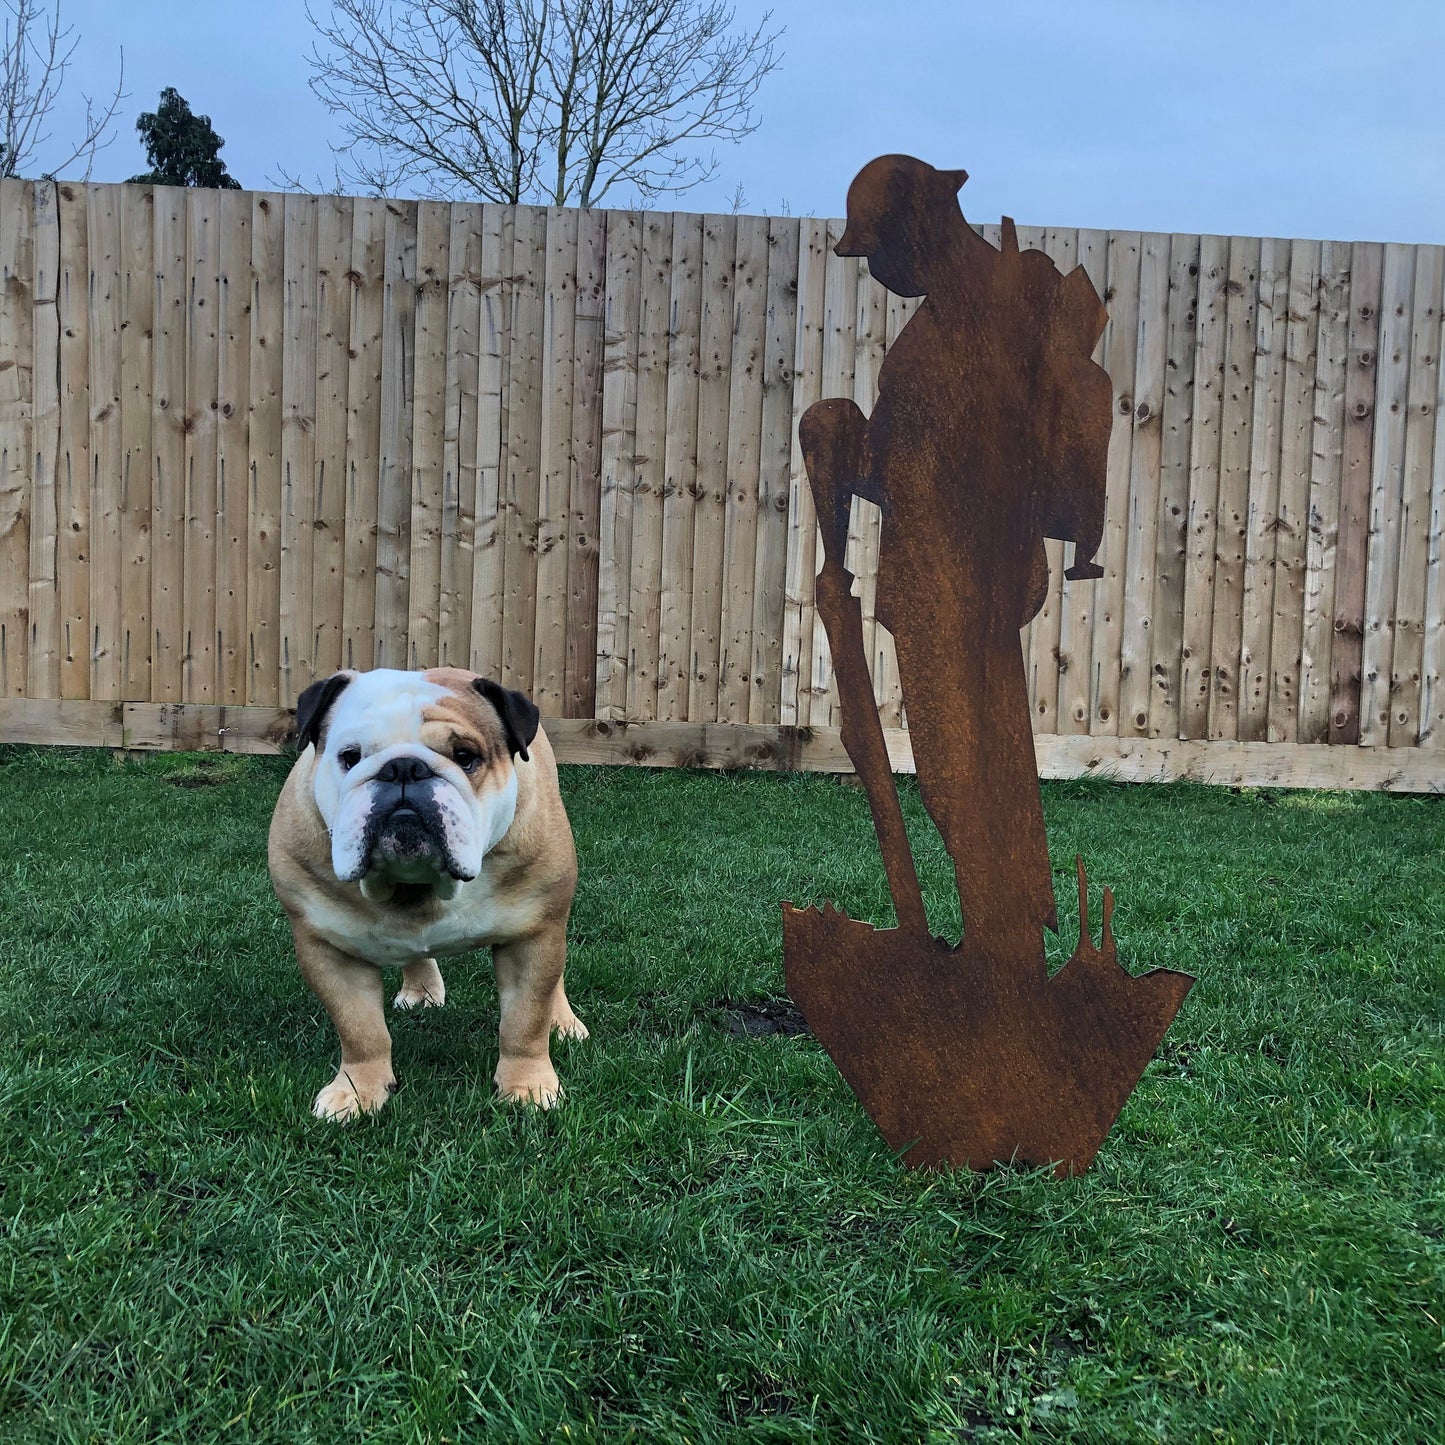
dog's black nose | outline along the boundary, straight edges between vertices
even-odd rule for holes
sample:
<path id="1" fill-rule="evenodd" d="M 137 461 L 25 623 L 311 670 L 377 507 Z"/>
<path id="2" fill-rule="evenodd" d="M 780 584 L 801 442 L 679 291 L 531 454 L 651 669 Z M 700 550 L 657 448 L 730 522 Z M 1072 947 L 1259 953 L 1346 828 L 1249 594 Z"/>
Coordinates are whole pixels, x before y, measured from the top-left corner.
<path id="1" fill-rule="evenodd" d="M 379 781 L 390 784 L 403 784 L 417 782 L 434 776 L 433 770 L 421 758 L 412 756 L 389 759 L 378 771 L 376 776 Z"/>

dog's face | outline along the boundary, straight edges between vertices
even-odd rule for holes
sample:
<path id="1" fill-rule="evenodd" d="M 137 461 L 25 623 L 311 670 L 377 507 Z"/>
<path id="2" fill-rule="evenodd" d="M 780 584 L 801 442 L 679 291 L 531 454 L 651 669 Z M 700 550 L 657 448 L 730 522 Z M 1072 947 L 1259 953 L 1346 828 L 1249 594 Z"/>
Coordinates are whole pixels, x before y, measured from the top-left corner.
<path id="1" fill-rule="evenodd" d="M 359 882 L 367 897 L 387 902 L 403 884 L 410 895 L 420 886 L 445 899 L 480 872 L 483 858 L 511 828 L 517 797 L 516 759 L 525 760 L 538 726 L 537 710 L 524 696 L 457 669 L 424 672 L 381 670 L 365 673 L 343 672 L 311 685 L 298 700 L 297 717 L 301 740 L 316 746 L 313 797 L 331 836 L 332 865 L 338 880 Z"/>

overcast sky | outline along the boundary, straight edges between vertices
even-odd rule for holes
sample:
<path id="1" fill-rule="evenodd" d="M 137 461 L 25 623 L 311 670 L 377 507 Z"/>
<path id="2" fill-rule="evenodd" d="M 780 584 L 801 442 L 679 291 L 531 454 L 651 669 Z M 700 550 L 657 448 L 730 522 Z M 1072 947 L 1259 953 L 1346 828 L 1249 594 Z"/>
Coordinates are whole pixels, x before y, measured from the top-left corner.
<path id="1" fill-rule="evenodd" d="M 777 0 L 774 19 L 785 27 L 782 65 L 763 87 L 756 135 L 719 153 L 719 178 L 668 205 L 691 210 L 723 210 L 740 182 L 750 211 L 840 215 L 850 177 L 872 155 L 901 150 L 972 175 L 961 198 L 970 219 L 1123 229 L 1445 242 L 1445 8 L 1441 0 L 1201 0 L 877 0 Z M 299 0 L 62 0 L 64 16 L 82 40 L 69 83 L 72 93 L 112 87 L 120 49 L 125 48 L 125 122 L 92 178 L 119 181 L 145 167 L 133 119 L 171 84 L 225 136 L 224 161 L 245 187 L 264 187 L 280 166 L 308 177 L 332 171 L 328 147 L 338 129 L 306 87 L 311 32 Z M 766 5 L 737 0 L 738 23 L 756 22 Z"/>

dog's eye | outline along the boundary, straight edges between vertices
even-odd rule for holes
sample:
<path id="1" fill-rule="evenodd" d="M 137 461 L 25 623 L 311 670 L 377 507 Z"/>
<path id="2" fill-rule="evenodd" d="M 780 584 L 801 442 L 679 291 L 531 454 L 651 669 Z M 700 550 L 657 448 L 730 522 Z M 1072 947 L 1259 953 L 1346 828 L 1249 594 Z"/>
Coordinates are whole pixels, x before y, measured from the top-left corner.
<path id="1" fill-rule="evenodd" d="M 453 754 L 453 760 L 464 771 L 471 774 L 481 762 L 481 756 L 474 751 L 466 748 L 456 748 Z"/>
<path id="2" fill-rule="evenodd" d="M 356 746 L 350 746 L 340 752 L 338 759 L 343 771 L 348 771 L 355 767 L 361 760 L 361 749 Z"/>

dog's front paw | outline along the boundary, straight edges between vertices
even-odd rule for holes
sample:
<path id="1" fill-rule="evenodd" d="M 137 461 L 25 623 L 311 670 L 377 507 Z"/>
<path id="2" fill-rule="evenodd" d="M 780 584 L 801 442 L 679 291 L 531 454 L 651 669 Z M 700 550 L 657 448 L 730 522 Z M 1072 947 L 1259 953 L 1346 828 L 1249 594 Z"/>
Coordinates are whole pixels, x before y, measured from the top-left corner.
<path id="1" fill-rule="evenodd" d="M 561 1092 L 557 1074 L 550 1064 L 524 1060 L 512 1062 L 504 1060 L 498 1064 L 495 1080 L 501 1098 L 509 1101 L 532 1104 L 542 1109 L 550 1109 L 557 1103 Z"/>
<path id="2" fill-rule="evenodd" d="M 349 1071 L 343 1067 L 333 1082 L 321 1091 L 313 1101 L 312 1112 L 316 1117 L 339 1123 L 346 1123 L 364 1113 L 375 1113 L 383 1107 L 396 1087 L 394 1078 L 367 1079 L 362 1073 Z"/>

